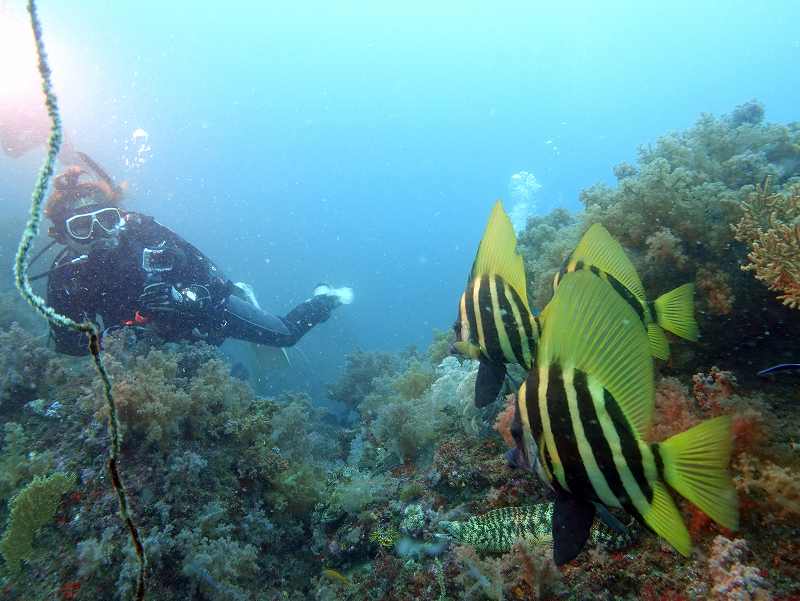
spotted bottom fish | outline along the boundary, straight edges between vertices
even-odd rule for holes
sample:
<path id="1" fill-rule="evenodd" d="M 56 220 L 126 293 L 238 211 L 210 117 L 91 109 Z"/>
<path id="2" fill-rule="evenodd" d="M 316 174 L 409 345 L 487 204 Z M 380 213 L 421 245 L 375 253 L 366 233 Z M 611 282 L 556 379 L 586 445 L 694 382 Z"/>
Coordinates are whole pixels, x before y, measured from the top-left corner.
<path id="1" fill-rule="evenodd" d="M 554 509 L 554 503 L 542 503 L 540 504 L 496 509 L 463 521 L 442 521 L 439 526 L 456 542 L 471 546 L 480 552 L 501 553 L 508 552 L 517 541 L 526 541 L 535 545 L 552 545 L 552 525 Z M 638 533 L 635 529 L 628 528 L 620 531 L 611 528 L 600 520 L 595 520 L 590 532 L 590 541 L 610 551 L 620 550 L 634 544 Z"/>

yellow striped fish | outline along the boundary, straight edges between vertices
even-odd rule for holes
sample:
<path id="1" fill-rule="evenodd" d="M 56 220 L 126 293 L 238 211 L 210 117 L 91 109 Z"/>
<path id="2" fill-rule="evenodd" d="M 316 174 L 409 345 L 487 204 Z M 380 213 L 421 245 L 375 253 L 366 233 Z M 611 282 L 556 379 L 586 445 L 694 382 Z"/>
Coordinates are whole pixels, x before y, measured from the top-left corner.
<path id="1" fill-rule="evenodd" d="M 655 357 L 664 360 L 669 359 L 669 345 L 664 333 L 665 329 L 685 339 L 696 341 L 698 337 L 698 328 L 694 315 L 694 284 L 688 283 L 662 295 L 653 302 L 648 302 L 639 276 L 621 246 L 600 223 L 596 223 L 589 228 L 553 280 L 555 291 L 566 273 L 583 270 L 587 270 L 606 279 L 636 312 L 648 333 L 650 353 Z"/>
<path id="2" fill-rule="evenodd" d="M 560 565 L 574 558 L 586 542 L 597 505 L 625 509 L 687 557 L 691 550 L 691 539 L 666 483 L 721 525 L 734 531 L 738 524 L 737 496 L 728 472 L 731 444 L 730 416 L 713 418 L 657 444 L 647 444 L 644 435 L 650 427 L 654 405 L 653 361 L 648 351 L 648 339 L 636 312 L 607 281 L 583 270 L 565 275 L 555 295 L 541 315 L 542 329 L 535 367 L 519 390 L 517 410 L 522 427 L 522 455 L 527 468 L 532 466 L 554 489 L 556 496 L 553 531 L 555 561 Z"/>
<path id="3" fill-rule="evenodd" d="M 474 261 L 465 291 L 460 297 L 458 315 L 454 328 L 456 333 L 455 352 L 479 360 L 480 364 L 475 390 L 475 403 L 479 408 L 496 400 L 505 379 L 507 363 L 518 364 L 529 370 L 532 365 L 539 333 L 538 320 L 532 315 L 528 303 L 523 259 L 516 251 L 516 237 L 511 223 L 501 204 L 498 200 L 493 209 Z"/>

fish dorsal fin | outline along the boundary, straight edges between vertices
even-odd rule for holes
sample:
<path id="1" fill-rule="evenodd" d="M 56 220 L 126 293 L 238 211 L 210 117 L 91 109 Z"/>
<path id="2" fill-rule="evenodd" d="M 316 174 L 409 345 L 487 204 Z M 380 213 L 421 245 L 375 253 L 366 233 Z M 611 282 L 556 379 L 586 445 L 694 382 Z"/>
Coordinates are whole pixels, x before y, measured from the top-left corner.
<path id="1" fill-rule="evenodd" d="M 582 270 L 565 275 L 553 299 L 545 309 L 540 319 L 543 323 L 537 358 L 539 370 L 557 363 L 566 369 L 573 367 L 596 379 L 614 398 L 637 436 L 641 438 L 648 431 L 654 408 L 653 364 L 648 345 L 648 338 L 635 311 L 631 308 L 605 279 L 596 277 L 590 272 Z"/>
<path id="2" fill-rule="evenodd" d="M 519 254 L 516 249 L 516 236 L 513 226 L 499 199 L 494 206 L 482 239 L 480 243 L 470 276 L 470 281 L 480 276 L 493 274 L 501 276 L 508 285 L 513 287 L 522 299 L 526 309 L 530 312 L 527 296 L 527 289 L 523 258 Z"/>
<path id="3" fill-rule="evenodd" d="M 615 278 L 637 298 L 641 303 L 645 303 L 645 292 L 641 281 L 633 265 L 625 253 L 618 241 L 613 238 L 605 227 L 599 223 L 595 223 L 585 233 L 571 256 L 574 261 L 581 261 L 588 266 L 594 266 Z"/>

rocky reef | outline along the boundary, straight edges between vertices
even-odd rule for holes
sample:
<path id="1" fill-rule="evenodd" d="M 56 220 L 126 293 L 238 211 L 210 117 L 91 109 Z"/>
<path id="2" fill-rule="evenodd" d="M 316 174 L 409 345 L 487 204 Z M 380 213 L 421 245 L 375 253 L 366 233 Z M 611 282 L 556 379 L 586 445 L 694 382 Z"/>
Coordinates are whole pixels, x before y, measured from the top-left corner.
<path id="1" fill-rule="evenodd" d="M 594 185 L 582 194 L 586 210 L 574 215 L 562 210 L 529 219 L 521 238 L 533 303 L 543 307 L 552 292 L 552 277 L 586 226 L 599 220 L 619 239 L 639 269 L 650 299 L 686 281 L 697 281 L 701 342 L 671 341 L 672 360 L 658 363 L 656 414 L 650 440 L 655 443 L 712 416 L 732 414 L 735 438 L 732 471 L 740 501 L 742 526 L 735 532 L 722 530 L 686 500 L 679 504 L 694 541 L 693 555 L 685 560 L 655 535 L 642 531 L 633 545 L 618 550 L 591 543 L 574 562 L 557 569 L 546 544 L 528 538 L 493 550 L 452 538 L 452 524 L 493 510 L 548 502 L 548 490 L 535 477 L 507 465 L 513 395 L 477 410 L 472 399 L 478 364 L 448 356 L 449 332 L 436 333 L 428 350 L 393 353 L 355 352 L 328 394 L 343 410 L 292 392 L 265 399 L 234 375 L 220 350 L 203 344 L 168 344 L 122 331 L 104 339 L 104 358 L 113 380 L 123 437 L 121 467 L 148 554 L 147 598 L 165 600 L 281 601 L 285 600 L 542 599 L 800 599 L 800 391 L 795 373 L 756 381 L 754 372 L 775 362 L 796 360 L 800 318 L 793 299 L 794 255 L 773 252 L 770 235 L 793 245 L 790 229 L 797 226 L 796 184 L 800 183 L 800 125 L 767 124 L 760 104 L 749 103 L 722 117 L 703 116 L 692 129 L 666 136 L 641 151 L 639 164 L 615 167 L 618 186 Z M 137 566 L 106 470 L 108 438 L 106 404 L 89 362 L 48 351 L 43 329 L 8 292 L 0 300 L 0 595 L 8 600 L 59 600 L 130 599 Z"/>

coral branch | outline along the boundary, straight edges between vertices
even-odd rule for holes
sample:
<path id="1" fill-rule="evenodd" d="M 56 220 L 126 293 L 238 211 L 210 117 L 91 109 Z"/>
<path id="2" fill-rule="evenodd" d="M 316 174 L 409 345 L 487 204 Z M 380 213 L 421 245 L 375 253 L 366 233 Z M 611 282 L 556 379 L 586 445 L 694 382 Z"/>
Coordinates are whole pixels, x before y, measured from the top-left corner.
<path id="1" fill-rule="evenodd" d="M 769 178 L 764 184 L 757 189 L 743 205 L 745 213 L 739 223 L 733 227 L 736 239 L 749 245 L 752 251 L 748 254 L 749 263 L 741 268 L 745 271 L 754 271 L 757 279 L 767 284 L 770 290 L 780 292 L 778 299 L 788 306 L 794 308 L 800 308 L 800 186 L 796 185 L 789 189 L 788 194 L 769 193 Z"/>

